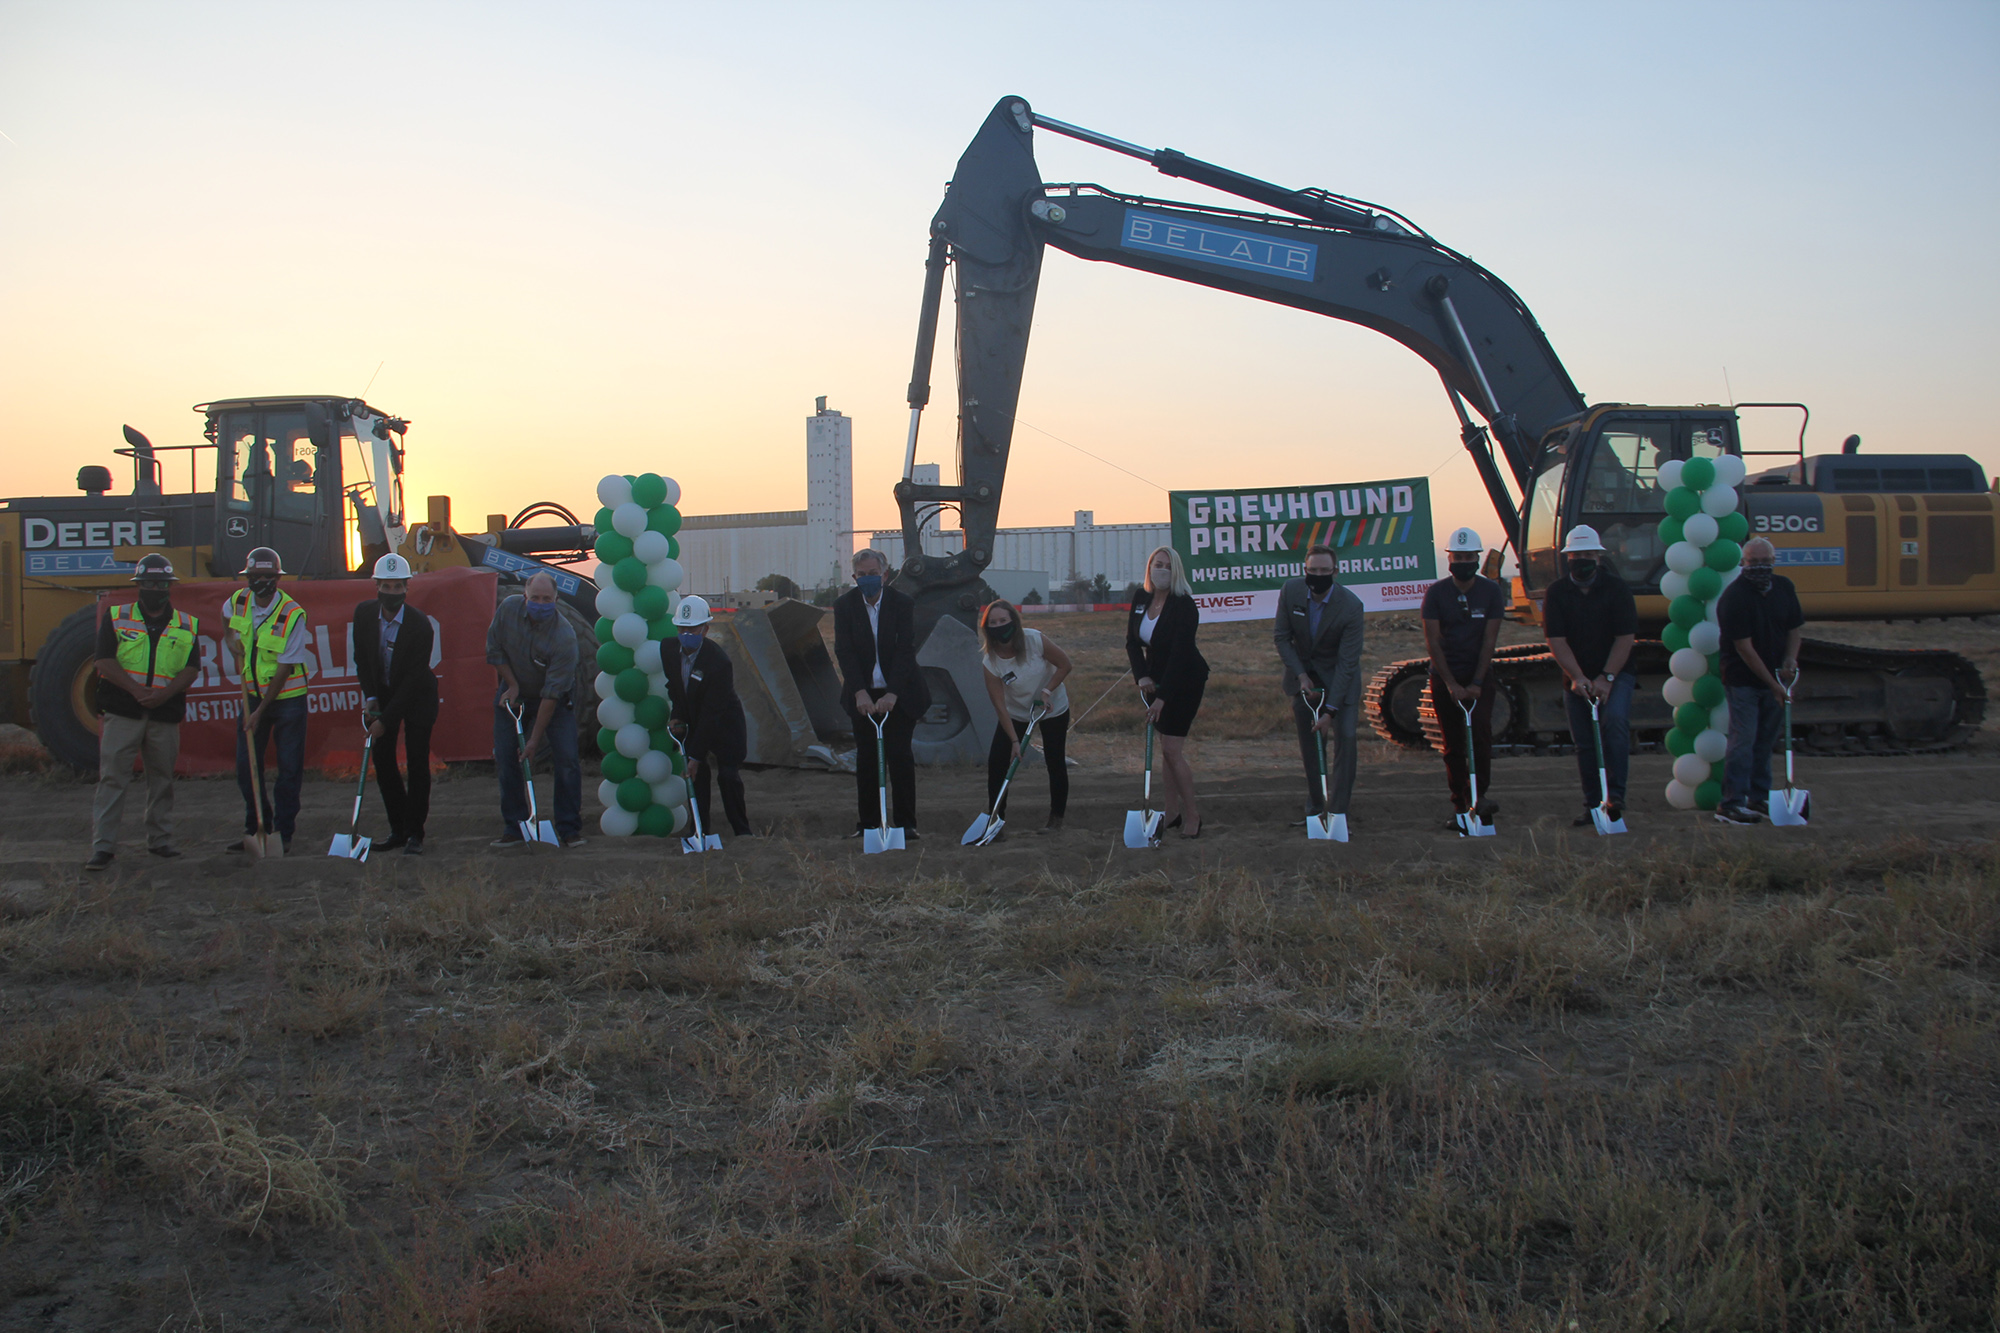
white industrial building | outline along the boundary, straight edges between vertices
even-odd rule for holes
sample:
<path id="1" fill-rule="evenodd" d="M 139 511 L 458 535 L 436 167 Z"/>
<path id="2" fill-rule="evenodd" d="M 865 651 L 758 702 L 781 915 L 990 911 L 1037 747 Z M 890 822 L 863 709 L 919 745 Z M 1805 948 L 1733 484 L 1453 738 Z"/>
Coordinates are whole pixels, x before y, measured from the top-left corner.
<path id="1" fill-rule="evenodd" d="M 1001 528 L 996 535 L 993 560 L 984 577 L 997 594 L 1019 602 L 1033 589 L 1044 603 L 1077 579 L 1092 580 L 1101 574 L 1110 586 L 1114 600 L 1143 578 L 1146 556 L 1157 547 L 1170 544 L 1169 524 L 1095 525 L 1093 511 L 1077 511 L 1070 527 Z M 924 541 L 927 554 L 945 555 L 964 549 L 963 533 L 957 530 L 935 531 L 926 525 Z M 895 562 L 903 557 L 902 533 L 893 531 L 873 531 L 869 544 Z"/>
<path id="2" fill-rule="evenodd" d="M 842 585 L 848 580 L 853 541 L 852 420 L 819 398 L 815 414 L 807 419 L 807 507 L 803 510 L 685 517 L 678 537 L 685 589 L 710 595 L 746 592 L 771 573 L 790 577 L 808 594 L 816 588 Z"/>

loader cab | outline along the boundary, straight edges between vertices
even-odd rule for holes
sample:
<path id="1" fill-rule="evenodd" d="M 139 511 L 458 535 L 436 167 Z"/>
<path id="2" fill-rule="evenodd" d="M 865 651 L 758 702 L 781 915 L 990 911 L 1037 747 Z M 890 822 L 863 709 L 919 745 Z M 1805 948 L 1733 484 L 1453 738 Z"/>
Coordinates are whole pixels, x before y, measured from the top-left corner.
<path id="1" fill-rule="evenodd" d="M 207 417 L 206 436 L 215 446 L 214 568 L 219 574 L 239 570 L 249 550 L 262 545 L 278 550 L 289 573 L 323 575 L 344 571 L 348 565 L 343 490 L 341 427 L 351 440 L 353 429 L 344 422 L 346 399 L 287 397 L 228 400 L 200 405 Z"/>
<path id="2" fill-rule="evenodd" d="M 1523 525 L 1521 570 L 1524 589 L 1535 600 L 1564 571 L 1560 548 L 1564 533 L 1578 523 L 1596 527 L 1605 546 L 1608 562 L 1635 595 L 1657 594 L 1665 563 L 1665 548 L 1656 529 L 1665 515 L 1665 490 L 1659 485 L 1658 470 L 1665 462 L 1739 452 L 1735 415 L 1726 409 L 1676 409 L 1620 405 L 1593 409 L 1583 419 L 1546 436 L 1529 487 Z"/>

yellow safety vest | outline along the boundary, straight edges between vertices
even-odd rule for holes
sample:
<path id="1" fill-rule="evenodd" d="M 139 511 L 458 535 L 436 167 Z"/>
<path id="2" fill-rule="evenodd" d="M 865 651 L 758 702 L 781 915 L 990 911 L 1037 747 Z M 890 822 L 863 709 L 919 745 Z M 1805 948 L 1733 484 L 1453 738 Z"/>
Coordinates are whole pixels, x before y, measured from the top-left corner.
<path id="1" fill-rule="evenodd" d="M 306 615 L 303 608 L 281 590 L 276 591 L 277 605 L 258 628 L 252 631 L 253 601 L 249 589 L 238 589 L 226 602 L 224 608 L 229 628 L 236 636 L 247 659 L 242 665 L 245 676 L 262 699 L 266 688 L 281 670 L 291 670 L 291 665 L 278 662 L 294 625 Z M 301 669 L 290 676 L 285 686 L 275 697 L 280 700 L 304 696 L 307 691 L 307 676 Z"/>
<path id="2" fill-rule="evenodd" d="M 137 683 L 149 688 L 164 686 L 180 674 L 195 653 L 199 623 L 194 616 L 174 609 L 170 623 L 156 638 L 151 634 L 137 603 L 112 608 L 111 621 L 117 644 L 116 661 Z"/>

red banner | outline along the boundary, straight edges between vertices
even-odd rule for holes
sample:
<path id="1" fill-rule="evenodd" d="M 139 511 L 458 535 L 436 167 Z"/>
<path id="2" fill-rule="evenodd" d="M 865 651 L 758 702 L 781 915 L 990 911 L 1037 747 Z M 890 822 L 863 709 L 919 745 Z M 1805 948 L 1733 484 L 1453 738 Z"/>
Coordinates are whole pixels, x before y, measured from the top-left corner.
<path id="1" fill-rule="evenodd" d="M 440 712 L 431 743 L 433 757 L 448 761 L 488 759 L 492 752 L 491 706 L 496 684 L 495 670 L 485 662 L 485 637 L 496 604 L 497 574 L 486 569 L 456 568 L 418 576 L 409 583 L 409 607 L 426 615 L 434 629 L 433 669 L 439 680 Z M 282 588 L 304 608 L 308 617 L 308 711 L 307 768 L 357 764 L 364 737 L 361 694 L 354 662 L 352 619 L 355 607 L 376 597 L 372 579 L 284 581 Z M 240 583 L 208 581 L 176 585 L 173 604 L 198 618 L 202 671 L 190 688 L 177 768 L 182 775 L 234 772 L 236 721 L 242 706 L 241 670 L 221 645 L 225 622 L 221 603 Z"/>

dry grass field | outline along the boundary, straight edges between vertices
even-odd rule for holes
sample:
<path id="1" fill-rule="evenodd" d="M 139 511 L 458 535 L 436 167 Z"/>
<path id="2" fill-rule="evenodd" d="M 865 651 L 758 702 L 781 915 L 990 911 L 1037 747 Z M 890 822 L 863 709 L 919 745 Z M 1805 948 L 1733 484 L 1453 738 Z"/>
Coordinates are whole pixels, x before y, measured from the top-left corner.
<path id="1" fill-rule="evenodd" d="M 907 854 L 867 858 L 835 835 L 851 809 L 850 779 L 776 771 L 751 775 L 752 815 L 769 833 L 703 859 L 597 838 L 573 853 L 489 852 L 497 820 L 490 773 L 457 769 L 438 786 L 430 856 L 344 864 L 318 854 L 346 813 L 339 784 L 310 780 L 299 856 L 257 866 L 219 852 L 238 799 L 225 782 L 182 783 L 183 862 L 155 863 L 128 837 L 113 873 L 83 876 L 89 787 L 11 754 L 0 789 L 0 1327 L 34 1329 L 652 1330 L 656 1329 L 1577 1330 L 1973 1329 L 2000 1321 L 2000 755 L 1989 734 L 1958 755 L 1826 762 L 1812 774 L 1819 823 L 1807 831 L 1725 829 L 1666 809 L 1660 757 L 1635 759 L 1632 837 L 1602 841 L 1571 828 L 1574 774 L 1566 758 L 1501 761 L 1502 837 L 1475 845 L 1444 836 L 1434 759 L 1368 751 L 1348 846 L 1309 846 L 1286 824 L 1300 795 L 1261 631 L 1210 634 L 1219 681 L 1200 764 L 1214 832 L 1142 854 L 1113 846 L 1136 763 L 1122 694 L 1080 755 L 1069 832 L 971 851 L 955 844 L 983 789 L 969 772 L 926 778 L 924 839 Z M 1101 625 L 1039 622 L 1093 659 L 1074 693 L 1080 710 L 1116 675 Z M 1039 777 L 1014 812 L 1038 825 Z M 1371 658 L 1410 655 L 1387 631 Z"/>

